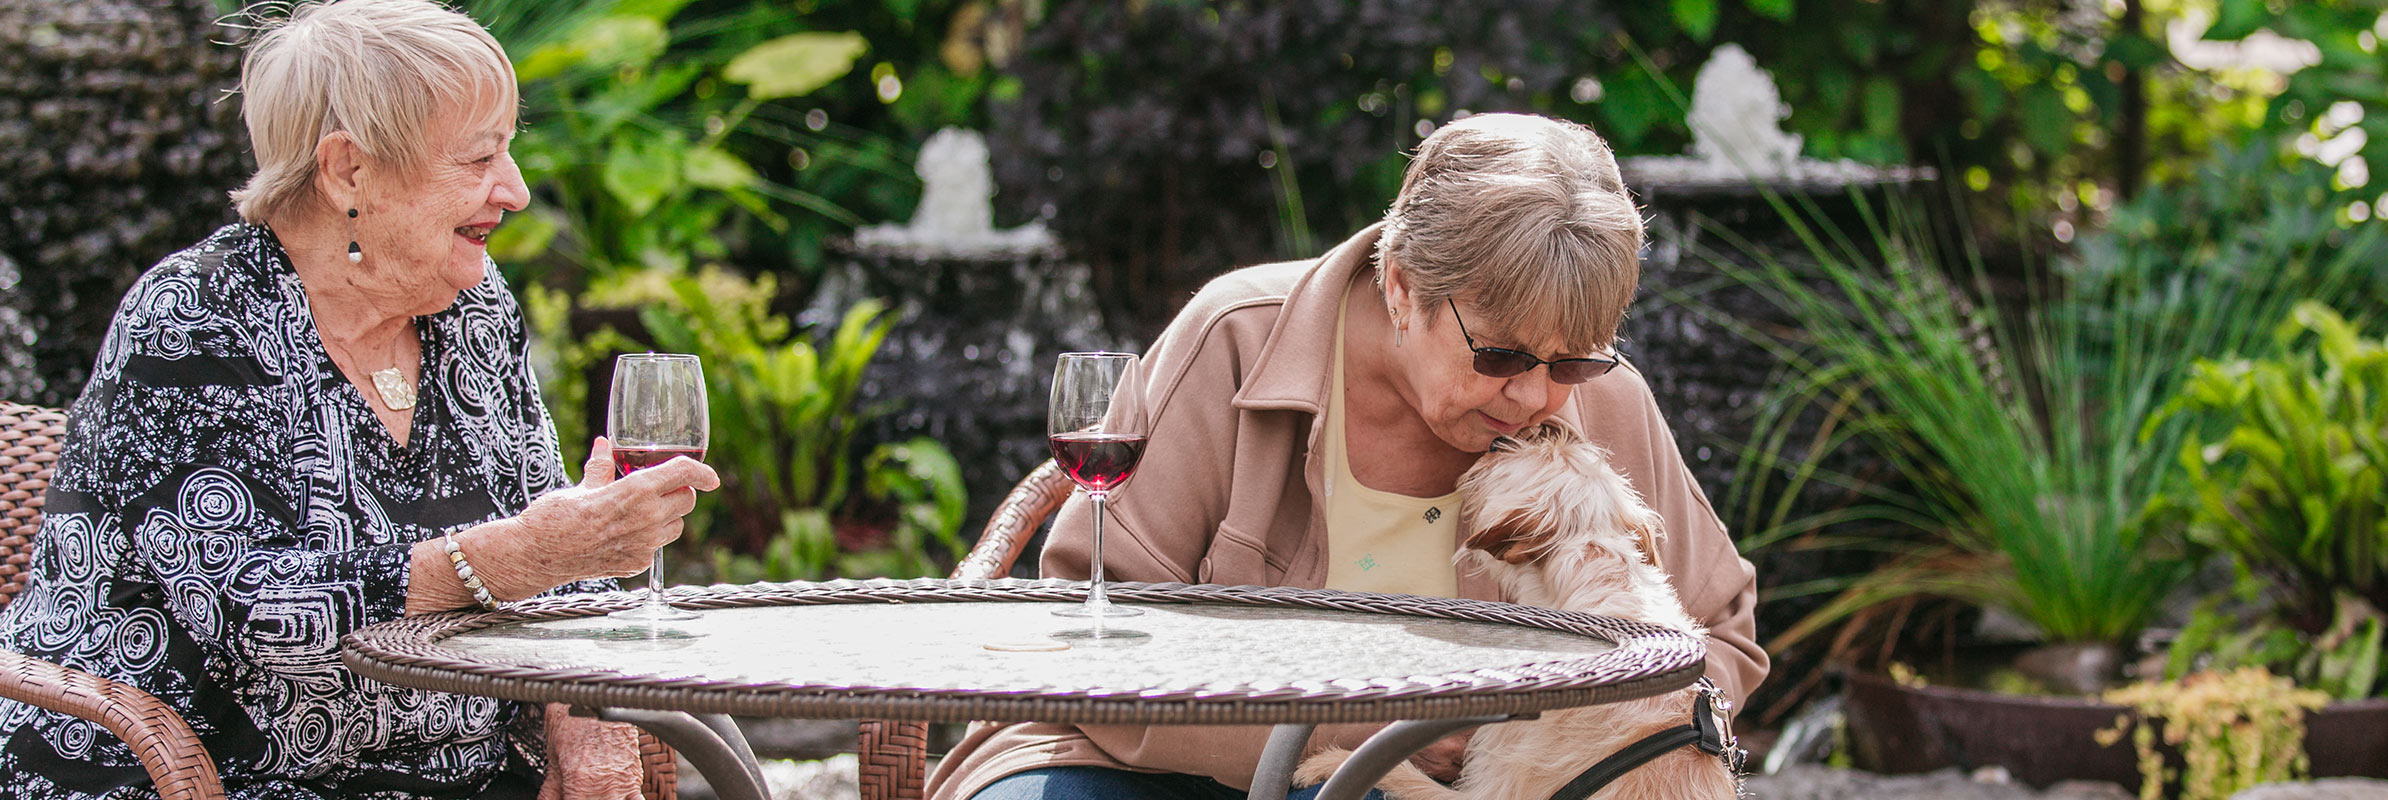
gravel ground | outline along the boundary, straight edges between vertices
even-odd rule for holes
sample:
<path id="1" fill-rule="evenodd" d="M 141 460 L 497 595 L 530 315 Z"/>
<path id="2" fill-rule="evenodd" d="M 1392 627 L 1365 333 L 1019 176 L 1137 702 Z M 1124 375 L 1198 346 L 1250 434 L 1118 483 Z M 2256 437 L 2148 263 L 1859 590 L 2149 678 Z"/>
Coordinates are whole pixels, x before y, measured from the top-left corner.
<path id="1" fill-rule="evenodd" d="M 1794 765 L 1774 775 L 1754 776 L 1746 781 L 1747 796 L 1755 800 L 1850 800 L 1855 797 L 1870 800 L 1945 800 L 2133 800 L 2134 795 L 2118 785 L 2102 782 L 2067 782 L 2039 791 L 2007 780 L 2003 770 L 1991 769 L 1972 776 L 1954 769 L 1918 775 L 1890 776 L 1810 765 Z"/>

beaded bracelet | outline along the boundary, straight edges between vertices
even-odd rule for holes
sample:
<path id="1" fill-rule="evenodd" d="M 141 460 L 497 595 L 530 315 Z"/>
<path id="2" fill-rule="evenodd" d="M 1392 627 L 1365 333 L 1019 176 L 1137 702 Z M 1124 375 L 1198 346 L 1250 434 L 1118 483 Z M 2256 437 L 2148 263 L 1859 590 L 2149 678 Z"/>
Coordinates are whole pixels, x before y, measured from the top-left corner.
<path id="1" fill-rule="evenodd" d="M 460 580 L 472 594 L 476 603 L 485 610 L 493 611 L 498 609 L 498 604 L 482 582 L 475 574 L 459 545 L 451 535 L 442 535 L 444 547 Z"/>

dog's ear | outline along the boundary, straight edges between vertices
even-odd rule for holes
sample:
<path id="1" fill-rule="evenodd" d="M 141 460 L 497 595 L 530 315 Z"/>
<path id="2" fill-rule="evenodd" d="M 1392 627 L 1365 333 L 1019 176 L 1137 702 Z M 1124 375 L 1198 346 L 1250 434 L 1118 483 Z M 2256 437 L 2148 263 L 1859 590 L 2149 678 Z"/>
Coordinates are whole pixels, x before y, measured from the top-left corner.
<path id="1" fill-rule="evenodd" d="M 1497 559 L 1515 564 L 1527 563 L 1540 552 L 1547 536 L 1548 525 L 1528 514 L 1512 514 L 1503 517 L 1480 529 L 1472 532 L 1464 544 L 1467 548 L 1481 550 Z"/>

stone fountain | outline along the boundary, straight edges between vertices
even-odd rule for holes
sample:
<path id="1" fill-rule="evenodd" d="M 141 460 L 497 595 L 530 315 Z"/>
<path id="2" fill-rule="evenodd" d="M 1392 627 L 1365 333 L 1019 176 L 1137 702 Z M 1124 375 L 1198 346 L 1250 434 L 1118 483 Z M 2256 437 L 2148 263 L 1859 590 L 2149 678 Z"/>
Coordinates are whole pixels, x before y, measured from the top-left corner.
<path id="1" fill-rule="evenodd" d="M 1689 156 L 1628 157 L 1620 162 L 1630 185 L 1647 197 L 1651 193 L 1757 195 L 1766 187 L 1779 192 L 1837 193 L 1852 187 L 1907 183 L 1930 176 L 1930 169 L 1866 165 L 1847 159 L 1826 161 L 1801 156 L 1802 136 L 1781 130 L 1780 122 L 1790 116 L 1770 73 L 1757 66 L 1753 57 L 1736 44 L 1721 44 L 1697 73 L 1687 122 L 1694 139 Z"/>
<path id="2" fill-rule="evenodd" d="M 856 251 L 913 255 L 930 259 L 963 258 L 980 260 L 1052 253 L 1057 245 L 1040 221 L 1017 228 L 999 230 L 993 226 L 991 200 L 995 193 L 989 151 L 981 133 L 949 126 L 932 135 L 922 146 L 915 172 L 924 182 L 923 196 L 910 224 L 882 224 L 858 228 L 853 241 Z"/>
<path id="3" fill-rule="evenodd" d="M 1056 355 L 1072 350 L 1141 349 L 1133 342 L 1110 333 L 1090 285 L 1090 268 L 1069 260 L 1040 223 L 1003 230 L 993 226 L 991 169 L 985 140 L 975 131 L 947 127 L 925 142 L 916 169 L 924 184 L 923 198 L 910 223 L 862 227 L 829 265 L 801 321 L 834 325 L 845 309 L 864 297 L 885 298 L 896 320 L 860 387 L 864 406 L 891 405 L 894 409 L 862 432 L 858 448 L 925 435 L 943 442 L 959 460 L 972 499 L 964 533 L 968 539 L 1018 478 L 1050 456 L 1045 441 L 1045 414 Z"/>

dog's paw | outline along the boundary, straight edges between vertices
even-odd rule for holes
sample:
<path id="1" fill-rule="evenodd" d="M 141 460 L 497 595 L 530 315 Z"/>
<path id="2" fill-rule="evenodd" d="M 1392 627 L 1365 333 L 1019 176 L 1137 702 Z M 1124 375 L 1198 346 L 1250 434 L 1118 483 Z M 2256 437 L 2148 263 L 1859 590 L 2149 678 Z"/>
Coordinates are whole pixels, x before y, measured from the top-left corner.
<path id="1" fill-rule="evenodd" d="M 1351 752 L 1339 747 L 1331 747 L 1306 758 L 1298 764 L 1293 776 L 1293 786 L 1304 787 L 1323 783 L 1350 758 Z"/>

